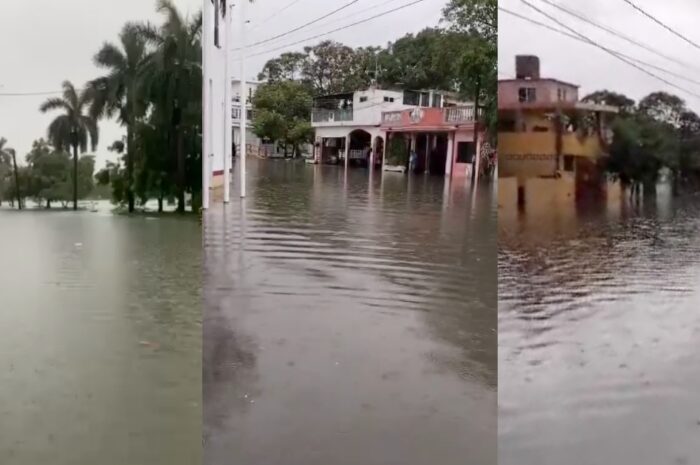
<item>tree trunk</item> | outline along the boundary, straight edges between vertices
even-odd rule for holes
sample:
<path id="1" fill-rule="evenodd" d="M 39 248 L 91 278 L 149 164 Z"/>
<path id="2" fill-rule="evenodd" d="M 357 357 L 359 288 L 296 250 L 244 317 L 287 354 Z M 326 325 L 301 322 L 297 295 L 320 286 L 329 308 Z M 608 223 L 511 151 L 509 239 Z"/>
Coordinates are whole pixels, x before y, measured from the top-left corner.
<path id="1" fill-rule="evenodd" d="M 13 161 L 13 166 L 15 182 L 15 188 L 18 205 L 19 210 L 22 210 L 22 205 L 20 191 L 19 183 L 18 170 L 16 160 L 16 155 L 13 151 L 12 155 Z"/>
<path id="2" fill-rule="evenodd" d="M 133 122 L 133 116 L 127 127 L 127 190 L 128 212 L 133 213 L 135 209 L 135 199 L 133 187 L 134 156 L 134 149 Z"/>
<path id="3" fill-rule="evenodd" d="M 178 204 L 177 209 L 179 213 L 185 213 L 185 160 L 183 142 L 183 134 L 182 129 L 178 127 L 176 130 L 176 141 L 177 163 L 177 173 L 178 195 Z"/>
<path id="4" fill-rule="evenodd" d="M 159 195 L 158 200 L 158 213 L 162 213 L 163 211 L 163 198 L 162 191 Z"/>
<path id="5" fill-rule="evenodd" d="M 46 208 L 49 209 L 51 208 L 51 202 L 48 198 L 46 201 Z"/>
<path id="6" fill-rule="evenodd" d="M 73 173 L 74 177 L 73 182 L 73 210 L 77 212 L 78 206 L 78 147 L 76 143 L 73 146 Z"/>

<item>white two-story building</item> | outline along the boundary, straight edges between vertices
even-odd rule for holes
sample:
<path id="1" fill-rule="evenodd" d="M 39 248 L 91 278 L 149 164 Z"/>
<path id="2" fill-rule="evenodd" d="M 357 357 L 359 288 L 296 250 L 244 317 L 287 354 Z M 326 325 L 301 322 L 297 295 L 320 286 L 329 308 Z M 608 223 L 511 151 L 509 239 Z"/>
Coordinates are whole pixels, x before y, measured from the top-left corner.
<path id="1" fill-rule="evenodd" d="M 224 162 L 226 150 L 225 136 L 226 126 L 226 111 L 230 111 L 230 106 L 225 104 L 226 80 L 225 76 L 226 42 L 227 2 L 222 0 L 204 0 L 203 7 L 202 51 L 203 55 L 203 80 L 202 99 L 203 103 L 202 154 L 202 174 L 203 194 L 202 205 L 204 209 L 209 207 L 211 188 L 223 185 Z"/>
<path id="2" fill-rule="evenodd" d="M 451 93 L 436 91 L 418 91 L 386 89 L 373 86 L 368 89 L 347 93 L 323 96 L 315 99 L 312 114 L 312 125 L 315 131 L 314 158 L 317 163 L 343 163 L 350 165 L 380 164 L 385 146 L 385 130 L 382 126 L 382 113 L 393 112 L 416 108 L 441 108 L 460 104 Z"/>

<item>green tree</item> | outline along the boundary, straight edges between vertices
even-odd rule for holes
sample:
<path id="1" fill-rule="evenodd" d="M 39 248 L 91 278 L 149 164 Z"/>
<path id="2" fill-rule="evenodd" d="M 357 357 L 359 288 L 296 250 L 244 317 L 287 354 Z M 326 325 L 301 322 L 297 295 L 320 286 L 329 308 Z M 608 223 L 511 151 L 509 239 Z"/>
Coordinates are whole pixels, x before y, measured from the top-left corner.
<path id="1" fill-rule="evenodd" d="M 305 85 L 299 82 L 291 81 L 280 81 L 263 85 L 258 89 L 253 102 L 256 111 L 253 123 L 255 133 L 260 137 L 284 144 L 286 156 L 288 146 L 292 146 L 292 156 L 296 156 L 299 152 L 299 148 L 302 144 L 311 142 L 313 131 L 309 123 L 312 104 L 312 97 Z"/>
<path id="2" fill-rule="evenodd" d="M 8 187 L 14 184 L 15 197 L 17 201 L 19 209 L 22 209 L 22 203 L 20 189 L 19 174 L 16 159 L 16 151 L 12 148 L 6 146 L 7 142 L 6 138 L 0 138 L 0 170 L 2 170 L 2 166 L 7 166 L 9 169 L 10 159 L 12 163 L 13 178 L 14 182 L 3 182 L 0 178 L 0 187 L 4 184 L 8 186 Z M 0 176 L 4 173 L 0 172 Z"/>
<path id="3" fill-rule="evenodd" d="M 48 98 L 40 107 L 40 111 L 44 113 L 54 110 L 62 110 L 64 113 L 56 117 L 48 127 L 48 139 L 57 150 L 68 150 L 73 149 L 73 209 L 77 211 L 78 195 L 78 150 L 83 153 L 87 151 L 89 142 L 94 152 L 98 144 L 99 132 L 97 121 L 94 117 L 86 112 L 92 98 L 92 94 L 89 88 L 78 91 L 70 81 L 63 81 L 63 97 Z"/>
<path id="4" fill-rule="evenodd" d="M 125 125 L 127 134 L 126 172 L 126 193 L 129 213 L 134 212 L 134 193 L 133 189 L 134 169 L 134 161 L 136 156 L 135 127 L 137 118 L 144 113 L 143 96 L 143 67 L 147 52 L 146 40 L 135 26 L 130 23 L 124 26 L 119 37 L 120 46 L 106 42 L 93 58 L 96 66 L 107 69 L 108 74 L 93 81 L 90 85 L 95 89 L 92 110 L 93 116 L 98 117 L 104 116 L 112 117 L 116 114 L 120 123 Z"/>
<path id="5" fill-rule="evenodd" d="M 202 83 L 201 54 L 201 30 L 202 20 L 201 11 L 193 18 L 184 17 L 177 9 L 171 0 L 158 0 L 157 11 L 164 16 L 164 21 L 159 27 L 148 23 L 136 26 L 142 36 L 155 47 L 144 63 L 144 77 L 150 101 L 157 109 L 154 114 L 158 119 L 156 126 L 167 128 L 173 142 L 176 162 L 177 208 L 178 212 L 185 212 L 185 194 L 188 189 L 194 192 L 199 182 L 191 177 L 188 184 L 187 167 L 201 161 L 201 150 L 194 149 L 195 145 L 190 142 L 197 137 L 201 123 L 201 93 Z M 185 148 L 189 147 L 189 160 Z"/>
<path id="6" fill-rule="evenodd" d="M 625 116 L 630 115 L 636 111 L 636 104 L 634 100 L 622 94 L 606 90 L 599 90 L 585 96 L 581 101 L 588 103 L 592 103 L 617 107 L 621 115 Z"/>

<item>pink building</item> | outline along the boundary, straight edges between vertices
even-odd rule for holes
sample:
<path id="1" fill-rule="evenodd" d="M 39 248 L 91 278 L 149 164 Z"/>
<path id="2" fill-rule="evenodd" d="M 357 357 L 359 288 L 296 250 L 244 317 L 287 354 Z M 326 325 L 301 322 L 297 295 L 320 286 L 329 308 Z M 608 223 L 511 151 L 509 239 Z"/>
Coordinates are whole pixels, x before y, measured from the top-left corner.
<path id="1" fill-rule="evenodd" d="M 466 178 L 479 171 L 479 157 L 474 155 L 480 152 L 479 147 L 484 140 L 485 134 L 480 131 L 475 144 L 475 115 L 474 104 L 439 108 L 417 108 L 399 111 L 384 112 L 382 116 L 381 129 L 386 135 L 387 144 L 384 150 L 385 155 L 394 138 L 401 137 L 405 139 L 408 152 L 415 151 L 417 155 L 416 171 L 447 176 L 451 178 Z"/>

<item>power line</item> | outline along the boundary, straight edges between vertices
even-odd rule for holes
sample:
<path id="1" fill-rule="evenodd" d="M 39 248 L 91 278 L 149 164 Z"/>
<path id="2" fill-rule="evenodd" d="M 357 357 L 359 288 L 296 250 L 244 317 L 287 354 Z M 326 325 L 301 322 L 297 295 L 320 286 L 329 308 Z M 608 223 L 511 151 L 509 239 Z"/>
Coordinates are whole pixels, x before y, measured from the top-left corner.
<path id="1" fill-rule="evenodd" d="M 679 86 L 666 79 L 647 70 L 622 56 L 618 53 L 596 42 L 550 15 L 526 0 L 521 0 L 521 2 L 563 27 L 585 40 L 590 44 L 602 49 L 614 57 L 620 60 L 650 76 L 670 86 L 700 99 L 700 95 Z"/>
<path id="2" fill-rule="evenodd" d="M 256 29 L 261 26 L 265 24 L 293 6 L 302 0 L 293 0 L 282 8 L 275 11 L 274 13 L 252 27 L 251 31 Z"/>
<path id="3" fill-rule="evenodd" d="M 665 54 L 662 52 L 633 38 L 611 28 L 601 24 L 570 8 L 565 7 L 550 0 L 540 0 L 560 10 L 610 34 L 615 36 L 668 60 L 674 62 L 683 66 L 692 68 L 692 66 L 687 63 Z"/>
<path id="4" fill-rule="evenodd" d="M 499 10 L 530 23 L 547 29 L 586 44 L 591 45 L 588 41 L 583 39 L 580 37 L 536 20 L 499 6 Z M 610 50 L 627 59 L 649 67 L 665 73 L 682 80 L 684 80 L 694 84 L 700 85 L 700 80 L 696 80 L 655 65 L 625 54 L 610 48 Z"/>
<path id="5" fill-rule="evenodd" d="M 272 37 L 251 44 L 247 47 L 252 47 L 270 42 L 298 31 L 333 15 L 343 10 L 348 8 L 360 0 L 351 0 L 351 1 L 336 9 L 322 16 L 312 20 L 302 25 L 290 30 Z"/>
<path id="6" fill-rule="evenodd" d="M 42 96 L 60 94 L 64 92 L 61 90 L 60 91 L 56 91 L 34 92 L 27 92 L 5 93 L 0 93 L 0 97 L 11 97 L 34 96 Z"/>
<path id="7" fill-rule="evenodd" d="M 278 47 L 255 53 L 247 56 L 247 58 L 263 55 L 284 49 L 296 45 L 302 44 L 309 41 L 326 36 L 330 34 L 344 30 L 370 21 L 409 7 L 425 1 L 426 0 L 415 0 L 409 3 L 378 14 L 350 24 L 319 34 L 291 43 Z M 240 61 L 240 58 L 235 59 Z"/>
<path id="8" fill-rule="evenodd" d="M 654 16 L 647 12 L 630 0 L 622 0 L 626 3 L 635 9 L 670 32 L 696 48 L 700 49 L 700 45 L 685 36 L 666 24 L 661 21 Z"/>

